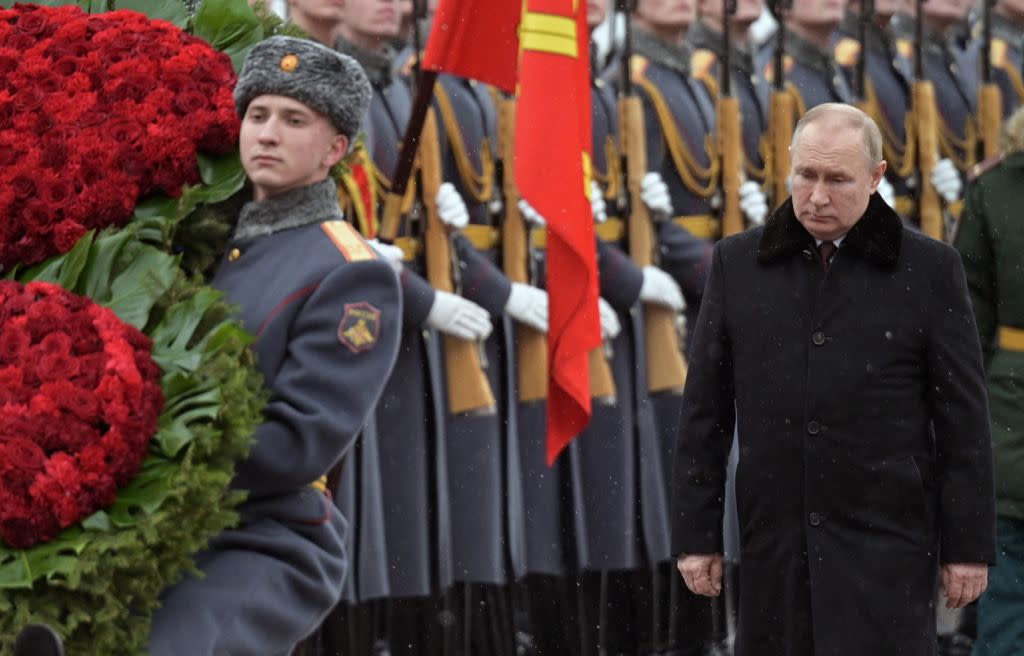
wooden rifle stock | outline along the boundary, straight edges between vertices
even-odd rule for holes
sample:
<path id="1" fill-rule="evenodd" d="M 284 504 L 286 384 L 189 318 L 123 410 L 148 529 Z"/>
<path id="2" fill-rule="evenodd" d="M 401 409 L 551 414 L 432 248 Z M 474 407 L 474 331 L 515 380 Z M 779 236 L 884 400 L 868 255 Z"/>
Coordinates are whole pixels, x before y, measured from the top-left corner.
<path id="1" fill-rule="evenodd" d="M 502 163 L 502 179 L 505 213 L 502 230 L 503 265 L 506 276 L 513 282 L 530 284 L 529 263 L 529 236 L 525 221 L 518 208 L 519 194 L 515 181 L 514 156 L 514 139 L 516 103 L 514 99 L 496 98 L 498 113 L 499 151 Z M 517 322 L 515 328 L 518 397 L 520 402 L 532 402 L 546 399 L 548 391 L 547 336 L 527 325 Z"/>
<path id="2" fill-rule="evenodd" d="M 626 181 L 630 199 L 630 213 L 628 227 L 630 254 L 634 262 L 641 268 L 653 264 L 654 248 L 654 228 L 649 212 L 641 197 L 642 180 L 647 171 L 642 105 L 638 96 L 628 96 L 619 99 L 620 125 L 620 138 L 627 161 Z M 676 313 L 667 307 L 648 303 L 645 308 L 645 330 L 647 353 L 648 388 L 651 393 L 680 388 L 684 385 L 687 369 L 682 353 L 676 328 Z"/>
<path id="3" fill-rule="evenodd" d="M 939 240 L 943 239 L 943 213 L 940 198 L 931 181 L 932 172 L 938 160 L 938 120 L 934 89 L 930 81 L 918 79 L 912 85 L 912 109 L 916 122 L 917 139 L 919 196 L 918 203 L 921 230 L 927 235 Z"/>
<path id="4" fill-rule="evenodd" d="M 436 118 L 431 110 L 425 118 L 419 151 L 423 203 L 426 211 L 426 226 L 424 232 L 424 246 L 428 281 L 437 290 L 453 293 L 451 245 L 447 231 L 440 218 L 436 203 L 436 195 L 442 181 L 440 149 Z M 448 335 L 443 335 L 449 409 L 452 414 L 492 410 L 496 407 L 495 399 L 481 363 L 478 344 Z"/>
<path id="5" fill-rule="evenodd" d="M 773 91 L 770 100 L 770 132 L 772 167 L 772 181 L 771 185 L 774 203 L 778 206 L 790 195 L 786 182 L 790 172 L 791 165 L 789 148 L 795 123 L 795 115 L 794 98 L 790 92 L 784 89 Z"/>
<path id="6" fill-rule="evenodd" d="M 732 96 L 718 98 L 718 113 L 721 160 L 721 180 L 723 196 L 722 235 L 728 236 L 744 231 L 744 220 L 739 205 L 739 197 L 740 175 L 743 164 L 743 154 L 741 136 L 741 122 L 738 98 Z"/>
<path id="7" fill-rule="evenodd" d="M 978 123 L 980 127 L 983 146 L 983 155 L 985 159 L 995 156 L 1000 152 L 999 140 L 1002 120 L 1002 105 L 1001 90 L 997 84 L 989 82 L 982 85 L 980 89 L 978 111 Z"/>

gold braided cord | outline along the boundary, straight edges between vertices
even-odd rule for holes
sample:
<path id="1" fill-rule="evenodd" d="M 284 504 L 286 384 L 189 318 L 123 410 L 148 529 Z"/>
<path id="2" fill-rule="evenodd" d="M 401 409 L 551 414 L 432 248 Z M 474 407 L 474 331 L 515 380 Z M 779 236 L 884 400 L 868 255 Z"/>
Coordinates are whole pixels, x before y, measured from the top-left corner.
<path id="1" fill-rule="evenodd" d="M 592 166 L 592 177 L 602 188 L 604 198 L 608 200 L 617 200 L 621 186 L 622 175 L 620 161 L 620 155 L 612 136 L 607 134 L 604 147 L 607 170 L 603 174 L 596 166 Z"/>
<path id="2" fill-rule="evenodd" d="M 912 108 L 907 108 L 904 117 L 905 140 L 901 142 L 881 108 L 873 85 L 869 80 L 867 85 L 866 94 L 867 113 L 875 120 L 883 135 L 883 156 L 892 172 L 901 179 L 909 178 L 914 173 L 916 164 L 916 131 Z"/>
<path id="3" fill-rule="evenodd" d="M 419 167 L 418 158 L 413 172 L 410 176 L 407 186 L 406 193 L 402 201 L 401 210 L 402 214 L 408 213 L 412 208 L 417 190 L 415 168 Z M 382 189 L 385 193 L 381 194 L 382 197 L 391 190 L 392 183 L 379 167 L 373 166 L 373 174 L 379 189 Z M 398 151 L 401 152 L 401 144 L 398 144 Z"/>
<path id="4" fill-rule="evenodd" d="M 768 179 L 769 171 L 769 163 L 771 147 L 769 138 L 768 140 L 763 134 L 759 139 L 758 148 L 759 153 L 764 165 L 759 167 L 752 161 L 744 148 L 743 159 L 743 168 L 750 179 L 763 181 Z"/>
<path id="5" fill-rule="evenodd" d="M 473 167 L 463 139 L 461 129 L 452 106 L 449 94 L 439 82 L 435 87 L 435 94 L 444 127 L 454 154 L 459 175 L 464 187 L 477 203 L 488 203 L 493 197 L 495 169 L 490 139 L 485 136 L 480 143 L 481 172 L 477 174 Z"/>
<path id="6" fill-rule="evenodd" d="M 1014 106 L 1024 103 L 1024 78 L 1022 78 L 1021 74 L 1014 66 L 1000 65 L 999 68 L 1005 72 L 1010 79 L 1017 95 L 1017 101 Z"/>
<path id="7" fill-rule="evenodd" d="M 797 87 L 792 82 L 786 81 L 786 90 L 791 94 L 794 99 L 794 110 L 795 118 L 797 121 L 806 113 L 807 109 L 806 105 Z"/>
<path id="8" fill-rule="evenodd" d="M 938 137 L 941 151 L 950 159 L 961 172 L 966 172 L 977 163 L 977 148 L 978 136 L 974 117 L 968 116 L 964 130 L 965 134 L 964 138 L 958 137 L 949 127 L 940 112 L 938 123 Z"/>
<path id="9" fill-rule="evenodd" d="M 638 81 L 653 103 L 667 145 L 681 181 L 690 192 L 699 197 L 708 198 L 718 189 L 718 176 L 720 165 L 716 150 L 714 135 L 705 135 L 705 153 L 709 156 L 710 165 L 706 167 L 701 166 L 689 151 L 680 134 L 668 104 L 661 92 L 649 79 L 643 78 Z"/>

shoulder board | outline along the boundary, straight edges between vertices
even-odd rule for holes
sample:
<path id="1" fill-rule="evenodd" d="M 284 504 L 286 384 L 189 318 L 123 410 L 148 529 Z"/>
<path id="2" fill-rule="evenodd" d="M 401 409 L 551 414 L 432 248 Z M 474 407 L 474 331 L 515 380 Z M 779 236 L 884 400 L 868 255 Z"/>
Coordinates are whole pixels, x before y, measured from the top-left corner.
<path id="1" fill-rule="evenodd" d="M 774 77 L 775 73 L 774 68 L 774 58 L 765 65 L 763 70 L 763 74 L 765 81 L 770 82 L 774 81 Z M 784 55 L 784 71 L 787 76 L 790 74 L 795 66 L 795 60 L 789 55 Z"/>
<path id="2" fill-rule="evenodd" d="M 630 59 L 630 75 L 634 81 L 643 78 L 650 61 L 645 56 L 633 54 Z"/>
<path id="3" fill-rule="evenodd" d="M 840 66 L 847 67 L 851 67 L 855 66 L 861 50 L 861 44 L 855 39 L 848 37 L 842 37 L 836 44 L 834 50 L 834 56 L 835 60 Z"/>
<path id="4" fill-rule="evenodd" d="M 898 38 L 895 42 L 897 53 L 906 59 L 912 60 L 914 55 L 914 45 L 912 41 L 904 38 Z"/>
<path id="5" fill-rule="evenodd" d="M 1000 164 L 1001 164 L 1005 156 L 1004 154 L 1000 153 L 974 165 L 969 171 L 967 177 L 968 182 L 972 182 L 985 173 L 995 168 Z"/>
<path id="6" fill-rule="evenodd" d="M 402 64 L 400 68 L 401 74 L 404 77 L 411 77 L 413 73 L 416 60 L 415 52 L 410 51 L 406 59 Z"/>
<path id="7" fill-rule="evenodd" d="M 993 66 L 1004 68 L 1008 63 L 1007 59 L 1008 45 L 1004 39 L 993 38 L 990 43 L 990 61 Z"/>
<path id="8" fill-rule="evenodd" d="M 322 222 L 321 227 L 326 235 L 333 243 L 345 259 L 350 262 L 378 259 L 376 253 L 373 249 L 348 222 L 337 220 Z"/>
<path id="9" fill-rule="evenodd" d="M 704 49 L 698 49 L 693 52 L 690 60 L 691 70 L 695 76 L 701 76 L 710 74 L 712 67 L 716 65 L 717 57 L 713 51 Z"/>

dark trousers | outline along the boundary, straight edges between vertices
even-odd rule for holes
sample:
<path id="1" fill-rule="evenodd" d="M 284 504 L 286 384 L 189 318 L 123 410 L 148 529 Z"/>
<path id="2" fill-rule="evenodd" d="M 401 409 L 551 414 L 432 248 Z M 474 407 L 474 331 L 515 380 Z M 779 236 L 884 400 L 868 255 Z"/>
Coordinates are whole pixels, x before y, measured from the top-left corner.
<path id="1" fill-rule="evenodd" d="M 989 569 L 989 583 L 987 589 L 978 602 L 977 615 L 977 635 L 972 656 L 1007 656 L 1024 654 L 1024 520 L 999 517 L 997 523 L 998 550 L 996 567 Z"/>

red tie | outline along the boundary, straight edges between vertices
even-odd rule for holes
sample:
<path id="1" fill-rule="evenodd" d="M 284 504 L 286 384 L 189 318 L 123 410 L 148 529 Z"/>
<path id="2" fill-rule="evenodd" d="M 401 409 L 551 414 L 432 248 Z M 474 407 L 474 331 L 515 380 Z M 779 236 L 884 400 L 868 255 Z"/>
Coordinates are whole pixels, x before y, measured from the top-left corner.
<path id="1" fill-rule="evenodd" d="M 832 258 L 838 248 L 833 241 L 823 241 L 818 247 L 820 262 L 823 270 L 826 272 L 830 271 Z"/>

